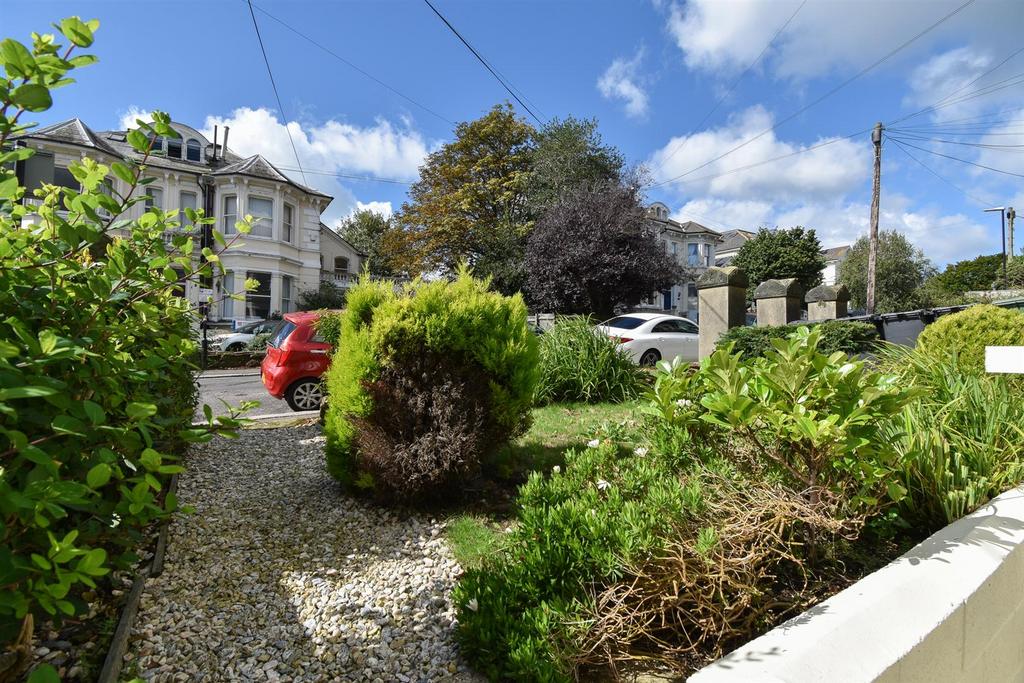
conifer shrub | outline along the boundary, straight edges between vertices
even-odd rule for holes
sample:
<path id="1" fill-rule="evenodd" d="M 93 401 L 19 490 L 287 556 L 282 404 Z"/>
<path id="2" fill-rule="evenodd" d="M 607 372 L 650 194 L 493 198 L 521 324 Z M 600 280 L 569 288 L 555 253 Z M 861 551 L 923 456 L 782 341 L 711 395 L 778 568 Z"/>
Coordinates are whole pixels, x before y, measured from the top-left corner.
<path id="1" fill-rule="evenodd" d="M 946 359 L 955 354 L 959 360 L 959 365 L 963 370 L 978 374 L 984 373 L 985 346 L 1024 346 L 1024 313 L 1018 311 L 989 304 L 975 305 L 961 312 L 943 316 L 925 328 L 918 338 L 917 345 Z"/>
<path id="2" fill-rule="evenodd" d="M 453 281 L 415 281 L 399 289 L 391 282 L 363 279 L 348 293 L 346 310 L 341 316 L 337 349 L 327 376 L 328 404 L 325 420 L 328 471 L 347 487 L 374 491 L 378 497 L 410 501 L 439 499 L 453 493 L 478 471 L 482 457 L 528 429 L 537 369 L 537 341 L 526 325 L 526 309 L 520 296 L 506 297 L 488 290 L 488 282 L 474 279 L 466 269 Z"/>

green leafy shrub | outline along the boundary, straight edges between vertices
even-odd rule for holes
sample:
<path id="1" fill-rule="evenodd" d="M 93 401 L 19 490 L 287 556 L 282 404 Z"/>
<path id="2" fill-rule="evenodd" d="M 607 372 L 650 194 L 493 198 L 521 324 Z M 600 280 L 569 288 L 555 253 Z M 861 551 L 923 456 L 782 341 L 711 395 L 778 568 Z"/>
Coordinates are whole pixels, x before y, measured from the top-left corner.
<path id="1" fill-rule="evenodd" d="M 941 317 L 924 329 L 918 338 L 917 345 L 934 353 L 934 357 L 948 363 L 954 354 L 959 358 L 958 367 L 963 370 L 977 374 L 984 373 L 985 346 L 1003 346 L 1024 345 L 1024 312 L 987 304 L 971 306 L 963 311 Z"/>
<path id="2" fill-rule="evenodd" d="M 327 376 L 328 405 L 325 423 L 329 472 L 344 484 L 410 500 L 441 497 L 451 493 L 478 469 L 483 456 L 527 430 L 536 378 L 537 342 L 526 326 L 526 310 L 520 296 L 504 297 L 488 290 L 488 282 L 473 279 L 466 270 L 453 281 L 412 282 L 397 292 L 392 282 L 371 281 L 365 277 L 348 293 L 348 306 L 341 319 L 338 347 Z"/>
<path id="3" fill-rule="evenodd" d="M 89 610 L 80 593 L 101 583 L 112 567 L 127 567 L 142 537 L 141 528 L 175 511 L 176 499 L 164 491 L 183 444 L 209 434 L 190 428 L 197 395 L 193 377 L 197 319 L 188 302 L 175 295 L 181 280 L 209 276 L 218 258 L 211 248 L 202 250 L 208 262 L 200 267 L 191 235 L 179 231 L 168 245 L 162 237 L 184 223 L 177 213 L 151 208 L 135 221 L 120 219 L 131 207 L 146 201 L 144 163 L 153 137 L 178 137 L 166 114 L 154 112 L 152 122 L 128 133 L 127 140 L 144 158 L 141 162 L 116 162 L 108 167 L 86 157 L 68 168 L 82 190 L 43 184 L 29 205 L 12 166 L 34 154 L 30 147 L 12 147 L 12 138 L 31 127 L 18 121 L 24 113 L 46 111 L 52 102 L 50 90 L 73 82 L 66 74 L 96 60 L 90 55 L 69 56 L 75 49 L 91 45 L 98 21 L 63 20 L 58 28 L 71 47 L 62 46 L 54 36 L 34 35 L 30 48 L 8 38 L 0 44 L 0 59 L 8 82 L 0 91 L 0 644 L 30 631 L 34 617 L 79 615 Z M 188 224 L 205 225 L 213 220 L 186 209 Z M 233 419 L 216 421 L 207 413 L 210 427 L 237 425 Z"/>
<path id="4" fill-rule="evenodd" d="M 478 568 L 468 570 L 455 589 L 453 601 L 458 605 L 461 648 L 474 666 L 494 680 L 569 680 L 580 617 L 587 611 L 590 592 L 623 577 L 629 564 L 642 561 L 661 548 L 673 524 L 701 505 L 700 488 L 686 487 L 657 460 L 622 452 L 607 441 L 595 447 L 567 452 L 564 469 L 556 469 L 548 476 L 534 472 L 520 491 L 518 523 L 507 536 L 500 551 Z"/>
<path id="5" fill-rule="evenodd" d="M 883 438 L 894 444 L 900 457 L 902 481 L 907 493 L 900 501 L 901 513 L 907 521 L 927 529 L 937 528 L 960 518 L 1024 479 L 1024 405 L 1019 388 L 1007 376 L 978 374 L 964 367 L 962 359 L 922 346 L 912 349 L 890 344 L 883 352 L 883 363 L 905 383 L 918 389 L 918 395 L 897 418 L 889 423 Z"/>
<path id="6" fill-rule="evenodd" d="M 821 330 L 800 327 L 785 340 L 773 340 L 774 350 L 753 361 L 745 361 L 727 346 L 714 351 L 702 368 L 709 391 L 700 399 L 706 411 L 702 419 L 730 430 L 731 438 L 740 441 L 757 462 L 774 469 L 793 490 L 805 492 L 811 504 L 832 499 L 840 516 L 877 507 L 879 488 L 895 484 L 887 477 L 894 469 L 894 449 L 880 434 L 883 421 L 898 413 L 912 395 L 905 388 L 901 388 L 895 376 L 869 370 L 863 361 L 854 361 L 840 351 L 827 356 L 819 350 Z"/>
<path id="7" fill-rule="evenodd" d="M 322 310 L 315 324 L 316 331 L 323 337 L 324 341 L 336 347 L 339 340 L 341 329 L 341 311 Z"/>
<path id="8" fill-rule="evenodd" d="M 877 330 L 873 325 L 857 321 L 831 320 L 812 325 L 820 331 L 819 351 L 827 356 L 838 351 L 851 355 L 855 355 L 873 350 L 878 340 Z M 763 356 L 773 349 L 772 339 L 785 339 L 794 332 L 795 326 L 747 326 L 731 328 L 720 338 L 719 345 L 732 343 L 734 351 L 740 353 L 744 359 Z"/>
<path id="9" fill-rule="evenodd" d="M 540 337 L 540 367 L 536 398 L 538 404 L 562 402 L 619 402 L 636 398 L 642 386 L 641 371 L 615 341 L 595 329 L 586 318 L 574 317 L 561 320 L 550 330 Z"/>
<path id="10" fill-rule="evenodd" d="M 245 350 L 251 352 L 257 352 L 266 351 L 269 339 L 272 336 L 271 333 L 261 333 L 256 335 L 245 345 Z"/>

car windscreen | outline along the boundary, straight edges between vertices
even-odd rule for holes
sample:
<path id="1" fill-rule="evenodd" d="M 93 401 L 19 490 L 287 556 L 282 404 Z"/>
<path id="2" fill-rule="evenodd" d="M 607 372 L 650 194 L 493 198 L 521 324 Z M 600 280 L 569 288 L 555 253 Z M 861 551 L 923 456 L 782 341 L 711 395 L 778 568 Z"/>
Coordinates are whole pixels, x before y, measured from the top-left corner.
<path id="1" fill-rule="evenodd" d="M 631 316 L 619 316 L 602 323 L 603 326 L 612 328 L 623 329 L 634 329 L 647 322 L 645 319 Z"/>
<path id="2" fill-rule="evenodd" d="M 254 334 L 258 332 L 261 327 L 266 324 L 263 321 L 252 323 L 243 326 L 236 331 L 243 333 L 247 333 Z"/>
<path id="3" fill-rule="evenodd" d="M 268 345 L 279 349 L 281 345 L 296 328 L 295 324 L 286 320 L 282 320 L 271 334 Z"/>

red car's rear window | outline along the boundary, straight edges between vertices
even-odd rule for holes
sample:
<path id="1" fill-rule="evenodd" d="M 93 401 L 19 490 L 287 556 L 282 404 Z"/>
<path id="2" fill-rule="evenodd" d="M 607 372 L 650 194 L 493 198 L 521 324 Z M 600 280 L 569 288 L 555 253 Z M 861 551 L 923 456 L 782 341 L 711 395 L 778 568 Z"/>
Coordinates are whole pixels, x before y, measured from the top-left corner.
<path id="1" fill-rule="evenodd" d="M 283 343 L 296 328 L 295 324 L 287 320 L 282 320 L 273 331 L 268 341 L 268 345 L 279 349 Z"/>

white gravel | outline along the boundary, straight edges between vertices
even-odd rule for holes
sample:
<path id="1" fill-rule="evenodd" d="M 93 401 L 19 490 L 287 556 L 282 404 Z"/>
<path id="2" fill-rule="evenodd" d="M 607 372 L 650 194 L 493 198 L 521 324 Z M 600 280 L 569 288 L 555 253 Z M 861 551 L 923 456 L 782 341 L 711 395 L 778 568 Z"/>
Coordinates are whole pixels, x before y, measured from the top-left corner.
<path id="1" fill-rule="evenodd" d="M 443 525 L 426 517 L 392 512 L 347 497 L 325 471 L 322 436 L 316 426 L 270 430 L 246 430 L 238 440 L 218 439 L 195 449 L 179 482 L 179 502 L 194 507 L 195 513 L 178 515 L 171 526 L 164 574 L 147 582 L 124 671 L 152 681 L 469 681 L 478 679 L 459 658 L 454 640 L 455 616 L 449 593 L 460 570 L 442 537 Z"/>

